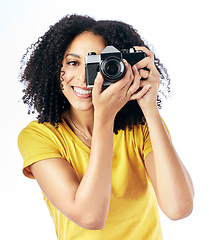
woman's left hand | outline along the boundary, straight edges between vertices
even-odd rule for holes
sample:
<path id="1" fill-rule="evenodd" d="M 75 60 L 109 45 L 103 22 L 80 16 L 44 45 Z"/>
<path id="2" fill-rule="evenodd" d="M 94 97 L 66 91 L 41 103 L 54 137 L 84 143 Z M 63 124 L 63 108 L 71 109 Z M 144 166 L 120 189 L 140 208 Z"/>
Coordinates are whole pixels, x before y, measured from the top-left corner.
<path id="1" fill-rule="evenodd" d="M 134 76 L 134 80 L 130 86 L 129 91 L 130 94 L 131 92 L 130 100 L 137 100 L 138 103 L 142 110 L 144 114 L 148 111 L 154 109 L 152 108 L 157 108 L 157 97 L 158 89 L 160 82 L 160 74 L 157 69 L 154 63 L 154 54 L 149 50 L 145 47 L 135 47 L 136 50 L 141 50 L 145 52 L 147 56 L 147 57 L 143 59 L 134 65 L 132 68 Z M 141 87 L 142 89 L 138 92 L 136 91 L 136 87 Z M 141 92 L 145 92 L 144 96 Z M 141 80 L 142 78 L 147 79 L 145 80 Z"/>

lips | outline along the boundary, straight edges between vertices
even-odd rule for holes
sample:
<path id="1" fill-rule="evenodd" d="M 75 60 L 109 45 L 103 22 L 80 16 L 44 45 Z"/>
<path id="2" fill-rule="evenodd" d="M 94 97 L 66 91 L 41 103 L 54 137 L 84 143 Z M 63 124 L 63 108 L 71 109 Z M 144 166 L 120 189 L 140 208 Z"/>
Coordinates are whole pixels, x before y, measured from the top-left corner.
<path id="1" fill-rule="evenodd" d="M 92 89 L 87 88 L 75 87 L 76 86 L 72 87 L 74 92 L 77 97 L 82 98 L 87 98 L 92 96 Z"/>

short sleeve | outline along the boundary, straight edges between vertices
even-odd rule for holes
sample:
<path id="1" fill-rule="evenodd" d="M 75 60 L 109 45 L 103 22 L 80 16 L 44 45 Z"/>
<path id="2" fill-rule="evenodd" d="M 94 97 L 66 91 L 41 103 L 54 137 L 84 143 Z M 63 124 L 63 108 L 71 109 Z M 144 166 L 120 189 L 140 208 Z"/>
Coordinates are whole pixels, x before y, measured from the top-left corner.
<path id="1" fill-rule="evenodd" d="M 153 151 L 150 137 L 149 130 L 147 124 L 147 122 L 143 127 L 143 146 L 142 151 L 143 159 L 145 159 L 145 158 L 149 153 Z"/>
<path id="2" fill-rule="evenodd" d="M 23 171 L 24 175 L 30 178 L 34 178 L 34 177 L 29 168 L 30 165 L 36 162 L 46 159 L 60 157 L 62 158 L 57 144 L 56 143 L 56 138 L 50 130 L 45 126 L 36 122 L 32 122 L 25 128 L 21 131 L 18 137 L 18 145 L 19 149 L 24 161 L 23 166 Z"/>

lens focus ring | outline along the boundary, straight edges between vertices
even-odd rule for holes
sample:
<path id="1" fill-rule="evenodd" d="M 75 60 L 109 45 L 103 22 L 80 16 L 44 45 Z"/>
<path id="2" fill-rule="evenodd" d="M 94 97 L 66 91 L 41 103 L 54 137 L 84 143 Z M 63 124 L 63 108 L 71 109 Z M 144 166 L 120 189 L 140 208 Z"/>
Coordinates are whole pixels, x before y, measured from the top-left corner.
<path id="1" fill-rule="evenodd" d="M 111 82 L 115 82 L 123 77 L 125 73 L 125 66 L 122 60 L 118 58 L 114 57 L 110 57 L 106 59 L 101 63 L 100 70 L 101 73 L 105 79 Z"/>

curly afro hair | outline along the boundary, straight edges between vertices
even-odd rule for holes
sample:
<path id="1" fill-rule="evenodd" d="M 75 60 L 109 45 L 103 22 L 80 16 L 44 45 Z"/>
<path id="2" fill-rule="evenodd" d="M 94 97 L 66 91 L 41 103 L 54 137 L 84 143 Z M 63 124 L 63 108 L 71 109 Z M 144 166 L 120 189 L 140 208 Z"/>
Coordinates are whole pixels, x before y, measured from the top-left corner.
<path id="1" fill-rule="evenodd" d="M 103 37 L 107 45 L 112 45 L 119 49 L 130 48 L 134 46 L 143 46 L 148 47 L 134 28 L 128 24 L 118 21 L 97 21 L 88 16 L 72 15 L 67 15 L 50 28 L 36 43 L 31 45 L 23 56 L 21 61 L 20 76 L 20 81 L 25 84 L 24 95 L 22 99 L 24 103 L 28 104 L 29 108 L 29 113 L 34 113 L 35 109 L 38 113 L 37 119 L 39 123 L 48 122 L 57 127 L 62 120 L 61 116 L 64 111 L 70 108 L 70 104 L 63 94 L 62 91 L 62 85 L 60 80 L 60 76 L 64 54 L 67 48 L 74 38 L 85 31 L 89 31 L 95 34 Z M 117 135 L 118 130 L 122 129 L 124 130 L 127 126 L 132 130 L 133 125 L 144 124 L 145 120 L 142 112 L 136 100 L 130 101 L 118 112 L 115 119 L 114 131 Z M 160 74 L 163 85 L 166 85 L 166 91 L 170 93 L 170 80 L 166 69 L 157 57 L 155 55 L 155 65 Z M 161 108 L 162 103 L 158 93 L 157 103 L 159 108 Z"/>

